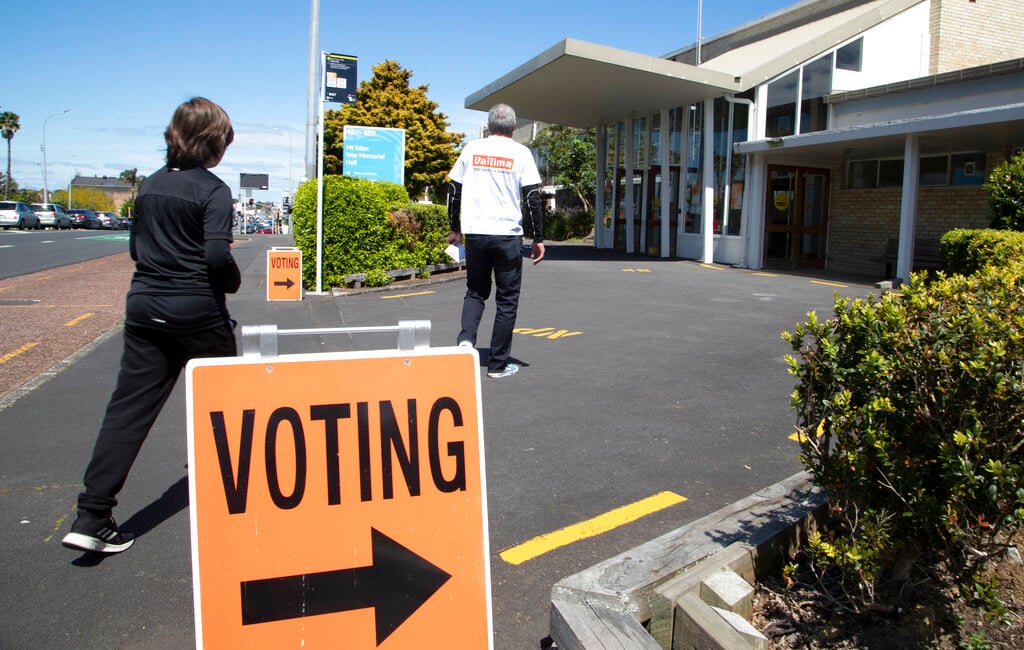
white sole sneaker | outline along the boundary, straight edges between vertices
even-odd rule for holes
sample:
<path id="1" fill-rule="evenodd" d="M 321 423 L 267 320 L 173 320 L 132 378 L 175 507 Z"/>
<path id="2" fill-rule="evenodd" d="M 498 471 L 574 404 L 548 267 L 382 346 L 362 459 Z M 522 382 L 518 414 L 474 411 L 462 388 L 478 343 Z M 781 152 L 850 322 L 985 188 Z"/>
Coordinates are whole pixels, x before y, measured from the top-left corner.
<path id="1" fill-rule="evenodd" d="M 108 530 L 110 533 L 108 541 L 96 536 L 73 532 L 68 533 L 62 540 L 63 546 L 71 549 L 108 554 L 119 553 L 124 551 L 131 547 L 135 540 L 134 537 L 128 536 L 116 531 L 105 528 L 97 533 L 97 535 L 104 535 Z"/>
<path id="2" fill-rule="evenodd" d="M 507 363 L 503 370 L 495 372 L 488 372 L 487 375 L 490 378 L 501 378 L 513 375 L 518 372 L 519 366 L 514 363 Z"/>

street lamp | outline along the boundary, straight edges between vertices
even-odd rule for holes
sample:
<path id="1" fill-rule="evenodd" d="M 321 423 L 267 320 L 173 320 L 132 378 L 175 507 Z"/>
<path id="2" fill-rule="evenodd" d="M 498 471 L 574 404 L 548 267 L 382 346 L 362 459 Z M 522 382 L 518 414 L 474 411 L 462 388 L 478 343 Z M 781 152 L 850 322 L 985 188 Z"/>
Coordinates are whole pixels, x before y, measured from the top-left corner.
<path id="1" fill-rule="evenodd" d="M 44 190 L 43 201 L 45 203 L 49 203 L 48 187 L 47 180 L 46 146 L 45 139 L 45 133 L 46 123 L 50 118 L 67 113 L 71 109 L 66 109 L 63 111 L 49 115 L 44 121 L 43 126 L 43 133 L 41 149 L 43 156 L 43 163 L 42 167 L 43 171 Z"/>

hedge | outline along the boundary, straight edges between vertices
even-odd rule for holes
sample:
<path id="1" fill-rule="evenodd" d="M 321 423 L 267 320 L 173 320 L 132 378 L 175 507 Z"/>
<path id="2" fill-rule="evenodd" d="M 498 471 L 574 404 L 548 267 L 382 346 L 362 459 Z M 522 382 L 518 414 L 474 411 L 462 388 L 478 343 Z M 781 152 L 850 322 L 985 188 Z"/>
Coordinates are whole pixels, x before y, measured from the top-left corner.
<path id="1" fill-rule="evenodd" d="M 792 333 L 782 334 L 794 351 L 786 360 L 798 384 L 792 395 L 801 434 L 801 461 L 831 498 L 824 532 L 811 539 L 811 550 L 822 564 L 836 566 L 864 600 L 873 601 L 882 586 L 905 581 L 914 567 L 923 562 L 943 562 L 959 579 L 964 595 L 996 612 L 1002 605 L 992 587 L 978 578 L 987 560 L 1003 552 L 1024 522 L 1024 267 L 1014 263 L 1005 267 L 985 266 L 975 274 L 944 276 L 927 283 L 924 274 L 915 274 L 901 292 L 854 300 L 836 297 L 833 318 L 821 322 L 814 313 Z"/>
<path id="2" fill-rule="evenodd" d="M 342 286 L 346 275 L 360 273 L 367 274 L 367 284 L 385 284 L 391 280 L 386 271 L 405 268 L 421 268 L 449 260 L 444 252 L 448 227 L 446 212 L 444 206 L 411 204 L 403 185 L 335 175 L 324 176 L 322 251 L 323 261 L 321 283 L 323 287 Z M 292 220 L 295 243 L 303 252 L 303 280 L 307 289 L 316 285 L 316 202 L 317 186 L 314 179 L 300 186 L 294 198 Z"/>

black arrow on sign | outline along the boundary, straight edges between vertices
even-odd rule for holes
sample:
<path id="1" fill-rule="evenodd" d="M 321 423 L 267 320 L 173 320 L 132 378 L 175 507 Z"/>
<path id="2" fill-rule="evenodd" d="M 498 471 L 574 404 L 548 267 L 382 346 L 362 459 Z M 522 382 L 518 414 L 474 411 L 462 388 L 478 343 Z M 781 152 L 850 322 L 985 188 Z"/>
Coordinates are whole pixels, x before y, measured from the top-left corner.
<path id="1" fill-rule="evenodd" d="M 374 607 L 376 616 L 376 641 L 378 646 L 450 579 L 450 575 L 375 529 L 371 528 L 372 566 L 247 581 L 241 583 L 242 625 L 249 625 Z"/>
<path id="2" fill-rule="evenodd" d="M 295 283 L 289 278 L 285 281 L 275 281 L 273 286 L 285 286 L 289 290 Z"/>

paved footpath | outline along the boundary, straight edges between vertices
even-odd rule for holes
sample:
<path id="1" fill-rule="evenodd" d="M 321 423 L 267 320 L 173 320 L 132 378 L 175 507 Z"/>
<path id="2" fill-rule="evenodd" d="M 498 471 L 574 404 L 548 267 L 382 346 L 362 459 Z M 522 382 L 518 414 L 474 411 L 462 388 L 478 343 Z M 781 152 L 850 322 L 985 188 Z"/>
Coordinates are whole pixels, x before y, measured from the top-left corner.
<path id="1" fill-rule="evenodd" d="M 761 273 L 675 260 L 629 257 L 585 246 L 551 244 L 544 263 L 524 266 L 524 288 L 512 354 L 524 367 L 512 378 L 482 381 L 495 647 L 501 650 L 539 647 L 548 632 L 549 589 L 557 580 L 681 526 L 800 470 L 788 399 L 793 386 L 782 359 L 788 348 L 778 334 L 804 319 L 808 309 L 830 314 L 834 292 L 859 297 L 873 290 L 870 283 L 817 276 Z M 124 527 L 140 535 L 130 552 L 107 558 L 76 554 L 59 545 L 71 522 L 79 482 L 116 375 L 121 340 L 115 333 L 0 412 L 0 648 L 181 648 L 194 646 L 183 381 L 177 387 L 140 454 L 115 512 Z M 379 291 L 307 296 L 300 302 L 266 302 L 266 248 L 288 244 L 285 237 L 265 236 L 239 241 L 233 250 L 243 269 L 243 287 L 228 305 L 241 324 L 276 324 L 281 328 L 393 325 L 404 319 L 430 319 L 432 346 L 453 345 L 464 286 L 459 274 Z M 503 550 L 664 491 L 680 495 L 687 500 L 604 534 L 572 542 L 515 566 L 500 558 Z M 281 340 L 281 353 L 394 348 L 394 334 L 291 337 Z M 480 340 L 487 341 L 494 306 L 489 303 Z M 456 630 L 442 647 L 461 647 Z"/>

